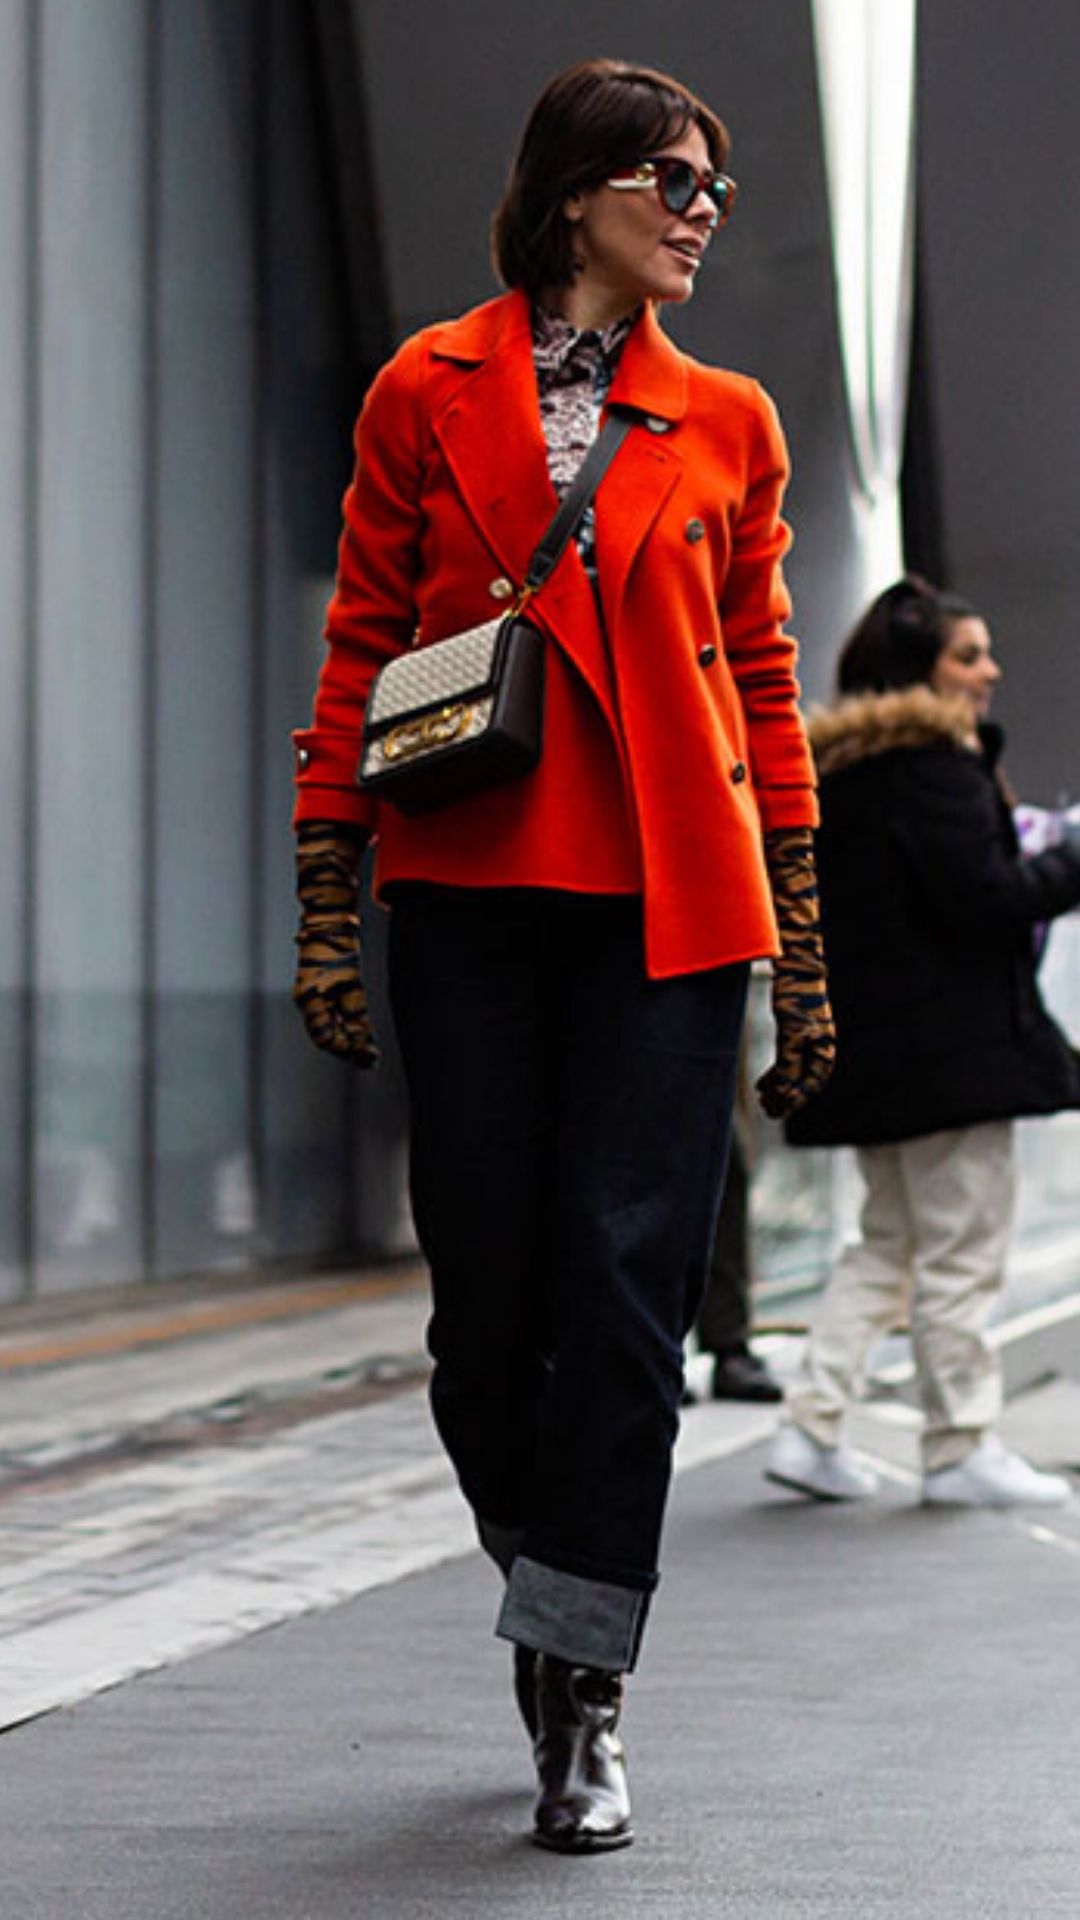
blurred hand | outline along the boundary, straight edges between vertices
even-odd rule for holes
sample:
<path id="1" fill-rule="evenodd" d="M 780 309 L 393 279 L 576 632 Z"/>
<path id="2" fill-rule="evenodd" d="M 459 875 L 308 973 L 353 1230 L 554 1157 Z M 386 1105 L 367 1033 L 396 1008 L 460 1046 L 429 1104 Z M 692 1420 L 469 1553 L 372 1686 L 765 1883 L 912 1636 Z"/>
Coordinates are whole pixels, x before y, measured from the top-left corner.
<path id="1" fill-rule="evenodd" d="M 765 852 L 781 944 L 781 955 L 773 961 L 772 1004 L 777 1036 L 775 1062 L 756 1084 L 763 1111 L 771 1118 L 782 1118 L 801 1107 L 826 1084 L 835 1063 L 835 1029 L 829 1001 L 811 830 L 801 828 L 775 830 L 765 836 Z"/>
<path id="2" fill-rule="evenodd" d="M 297 892 L 301 913 L 297 936 L 298 960 L 292 996 L 315 1046 L 359 1068 L 374 1068 L 379 1059 L 362 978 L 359 933 L 359 872 L 364 843 L 363 835 L 340 823 L 305 823 L 298 829 L 296 858 Z"/>

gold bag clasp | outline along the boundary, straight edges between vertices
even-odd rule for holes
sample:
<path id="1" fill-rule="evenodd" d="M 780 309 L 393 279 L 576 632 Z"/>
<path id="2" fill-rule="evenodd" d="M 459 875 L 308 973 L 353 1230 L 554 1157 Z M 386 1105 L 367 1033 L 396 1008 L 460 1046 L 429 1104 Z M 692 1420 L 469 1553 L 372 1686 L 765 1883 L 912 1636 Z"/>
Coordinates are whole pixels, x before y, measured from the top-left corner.
<path id="1" fill-rule="evenodd" d="M 448 744 L 459 737 L 466 730 L 475 709 L 468 703 L 455 703 L 416 719 L 403 722 L 388 731 L 382 742 L 383 756 L 388 761 L 400 761 Z"/>

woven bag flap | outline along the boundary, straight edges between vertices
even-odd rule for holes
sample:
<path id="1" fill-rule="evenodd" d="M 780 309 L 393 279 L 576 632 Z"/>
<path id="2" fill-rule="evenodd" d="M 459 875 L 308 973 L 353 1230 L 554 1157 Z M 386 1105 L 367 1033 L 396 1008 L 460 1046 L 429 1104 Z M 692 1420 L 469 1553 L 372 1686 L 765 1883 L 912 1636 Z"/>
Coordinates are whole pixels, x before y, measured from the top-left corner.
<path id="1" fill-rule="evenodd" d="M 498 618 L 448 639 L 417 648 L 387 664 L 376 677 L 367 708 L 367 723 L 370 727 L 393 719 L 402 714 L 462 697 L 485 688 L 490 682 L 496 645 L 502 620 Z"/>

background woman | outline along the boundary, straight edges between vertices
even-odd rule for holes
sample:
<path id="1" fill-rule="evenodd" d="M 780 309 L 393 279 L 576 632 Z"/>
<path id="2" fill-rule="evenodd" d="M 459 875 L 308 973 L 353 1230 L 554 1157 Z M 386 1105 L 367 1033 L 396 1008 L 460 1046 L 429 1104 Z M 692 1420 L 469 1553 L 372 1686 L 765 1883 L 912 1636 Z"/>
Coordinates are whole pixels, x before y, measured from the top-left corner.
<path id="1" fill-rule="evenodd" d="M 1013 1118 L 1080 1105 L 1080 1060 L 1042 1006 L 1035 978 L 1035 927 L 1080 902 L 1080 846 L 1067 844 L 1024 859 L 997 768 L 1004 736 L 986 717 L 999 673 L 986 624 L 967 603 L 910 576 L 878 597 L 839 658 L 840 704 L 813 719 L 811 733 L 822 784 L 819 847 L 824 929 L 838 1034 L 838 1064 L 830 1085 L 788 1124 L 795 1144 L 854 1144 L 865 1185 L 859 1241 L 843 1253 L 826 1290 L 769 1464 L 769 1478 L 824 1498 L 855 1498 L 874 1492 L 876 1477 L 842 1445 L 841 1428 L 873 1343 L 909 1316 L 924 1423 L 922 1444 L 926 1502 L 973 1505 L 1051 1504 L 1069 1496 L 1065 1479 L 1033 1470 L 991 1434 L 1001 1404 L 1000 1363 L 985 1334 L 988 1317 L 1001 1288 L 1013 1204 Z"/>
<path id="2" fill-rule="evenodd" d="M 494 257 L 508 294 L 408 340 L 374 383 L 362 411 L 313 728 L 297 735 L 300 923 L 297 1000 L 315 1042 L 364 1065 L 374 1056 L 357 954 L 356 877 L 364 839 L 378 833 L 377 894 L 391 908 L 390 991 L 410 1089 L 412 1203 L 434 1286 L 432 1410 L 487 1548 L 508 1578 L 497 1631 L 515 1644 L 515 1684 L 541 1776 L 535 1839 L 568 1852 L 624 1845 L 631 1837 L 624 1764 L 616 1733 L 623 1673 L 634 1666 L 652 1591 L 682 1384 L 682 1345 L 700 1290 L 724 1165 L 749 961 L 773 954 L 779 1054 L 762 1093 L 775 1112 L 792 1106 L 827 1073 L 833 1043 L 820 963 L 809 829 L 816 816 L 781 575 L 785 452 L 772 405 L 752 381 L 698 366 L 664 338 L 656 308 L 686 300 L 735 191 L 722 172 L 729 140 L 716 115 L 670 77 L 596 60 L 557 76 L 535 106 L 494 225 Z M 392 655 L 471 627 L 505 606 L 610 404 L 633 410 L 634 424 L 577 539 L 529 610 L 547 637 L 544 755 L 529 776 L 411 819 L 357 791 L 355 776 L 364 705 L 375 669 Z"/>

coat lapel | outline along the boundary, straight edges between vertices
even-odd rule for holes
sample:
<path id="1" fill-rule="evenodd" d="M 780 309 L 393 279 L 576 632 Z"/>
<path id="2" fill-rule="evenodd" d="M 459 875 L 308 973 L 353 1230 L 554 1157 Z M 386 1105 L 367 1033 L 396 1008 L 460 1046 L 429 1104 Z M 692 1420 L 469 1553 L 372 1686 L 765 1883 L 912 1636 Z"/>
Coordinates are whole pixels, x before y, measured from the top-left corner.
<path id="1" fill-rule="evenodd" d="M 549 478 L 532 361 L 528 307 L 524 299 L 513 297 L 484 308 L 439 331 L 431 348 L 435 357 L 457 362 L 462 376 L 433 419 L 433 431 L 469 513 L 509 576 L 520 585 L 534 545 L 556 509 L 557 499 Z"/>
<path id="2" fill-rule="evenodd" d="M 638 551 L 684 468 L 676 430 L 686 412 L 687 376 L 684 358 L 662 332 L 652 307 L 648 305 L 627 341 L 609 397 L 609 405 L 631 407 L 639 417 L 604 481 L 597 501 L 597 541 L 602 604 L 609 632 L 616 631 L 627 580 Z"/>
<path id="3" fill-rule="evenodd" d="M 532 553 L 559 505 L 549 474 L 533 365 L 529 304 L 522 294 L 513 294 L 439 331 L 431 349 L 436 356 L 458 362 L 463 376 L 433 420 L 433 430 L 467 510 L 508 576 L 518 585 L 522 584 Z M 577 666 L 617 732 L 617 724 L 607 652 L 593 593 L 573 542 L 535 604 L 535 616 Z"/>

